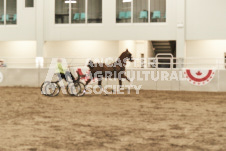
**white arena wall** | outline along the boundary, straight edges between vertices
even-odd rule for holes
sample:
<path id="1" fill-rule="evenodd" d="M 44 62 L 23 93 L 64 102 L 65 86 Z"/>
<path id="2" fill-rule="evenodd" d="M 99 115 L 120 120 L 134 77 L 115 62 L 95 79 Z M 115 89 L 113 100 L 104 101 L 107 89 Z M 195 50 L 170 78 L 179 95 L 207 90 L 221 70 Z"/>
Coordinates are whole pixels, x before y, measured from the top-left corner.
<path id="1" fill-rule="evenodd" d="M 160 76 L 159 80 L 155 81 L 149 78 L 149 80 L 145 82 L 145 76 L 144 72 L 154 72 L 155 74 L 154 78 L 158 77 L 157 76 L 157 72 L 161 72 L 162 71 L 166 72 L 170 74 L 173 72 L 177 72 L 179 76 L 179 72 L 184 71 L 181 69 L 127 69 L 127 71 L 131 71 L 140 72 L 140 77 L 138 78 L 143 78 L 144 80 L 135 79 L 132 84 L 137 86 L 142 85 L 141 89 L 144 90 L 158 90 L 179 91 L 193 91 L 214 92 L 226 92 L 226 70 L 216 70 L 215 76 L 214 77 L 211 82 L 206 85 L 202 86 L 196 86 L 191 84 L 187 81 L 171 80 L 173 81 L 162 81 Z M 48 68 L 41 68 L 43 69 L 36 68 L 30 69 L 32 68 L 0 68 L 0 71 L 3 75 L 3 80 L 0 84 L 0 87 L 22 86 L 31 87 L 40 87 L 42 83 L 43 82 L 44 82 L 48 72 Z M 118 85 L 118 80 L 114 81 L 109 80 L 105 82 L 103 79 L 103 87 L 107 84 L 111 85 Z M 128 84 L 129 86 L 129 83 L 123 80 L 123 84 Z M 98 83 L 93 83 L 94 86 Z"/>
<path id="2" fill-rule="evenodd" d="M 141 58 L 141 54 L 144 54 L 144 58 L 148 58 L 155 57 L 154 52 L 151 41 L 141 40 L 123 40 L 119 41 L 81 40 L 75 41 L 49 41 L 45 42 L 44 47 L 44 63 L 51 63 L 47 60 L 51 60 L 51 58 L 77 58 L 76 62 L 80 65 L 84 65 L 83 60 L 89 58 L 104 58 L 111 57 L 116 58 L 124 51 L 128 48 L 132 54 L 134 58 Z M 187 40 L 186 43 L 186 58 L 184 58 L 184 62 L 194 64 L 186 67 L 201 67 L 197 64 L 206 64 L 206 66 L 200 66 L 203 67 L 207 67 L 218 64 L 222 64 L 215 68 L 225 69 L 223 64 L 225 61 L 224 59 L 226 51 L 226 40 Z M 35 67 L 35 65 L 30 65 L 35 63 L 34 59 L 37 55 L 36 46 L 37 45 L 36 41 L 2 41 L 0 44 L 0 59 L 2 59 L 7 63 L 8 67 Z M 84 59 L 78 62 L 78 58 L 82 58 Z M 18 64 L 22 62 L 24 64 Z"/>
<path id="3" fill-rule="evenodd" d="M 127 24 L 116 24 L 116 0 L 103 0 L 102 7 L 103 17 L 102 15 L 103 20 L 103 24 L 71 25 L 58 25 L 54 24 L 55 18 L 54 19 L 55 7 L 55 0 L 45 0 L 44 2 L 45 6 L 44 11 L 45 16 L 44 20 L 45 24 L 44 27 L 45 33 L 44 37 L 45 41 L 60 41 L 69 40 L 67 41 L 74 40 L 170 40 L 176 40 L 177 36 L 177 29 L 175 28 L 177 23 L 177 0 L 166 0 L 167 3 L 166 7 L 167 15 L 167 19 L 165 23 L 161 23 L 143 24 L 139 23 Z"/>
<path id="4" fill-rule="evenodd" d="M 177 57 L 183 58 L 190 54 L 187 49 L 186 41 L 199 40 L 226 40 L 226 29 L 225 10 L 226 0 L 219 0 L 215 1 L 211 0 L 166 0 L 166 16 L 167 14 L 166 22 L 162 23 L 152 23 L 148 24 L 138 23 L 132 23 L 126 24 L 122 23 L 118 24 L 116 22 L 116 0 L 103 0 L 102 8 L 103 16 L 103 24 L 89 24 L 75 25 L 63 24 L 59 25 L 54 23 L 55 19 L 54 17 L 55 9 L 54 0 L 34 0 L 35 4 L 33 8 L 25 8 L 25 0 L 17 0 L 17 10 L 18 20 L 17 25 L 5 25 L 0 26 L 0 41 L 36 41 L 36 47 L 35 51 L 36 57 L 45 57 L 45 43 L 49 41 L 51 42 L 83 40 L 117 40 L 115 41 L 124 40 L 177 40 Z"/>
<path id="5" fill-rule="evenodd" d="M 131 52 L 133 57 L 136 58 L 141 58 L 141 54 L 144 54 L 144 58 L 153 57 L 153 53 L 152 46 L 150 41 L 139 40 L 139 41 L 132 40 L 110 41 L 105 41 L 91 40 L 93 41 L 85 40 L 80 40 L 76 41 L 49 41 L 45 43 L 44 56 L 45 60 L 50 57 L 49 61 L 52 58 L 75 58 L 73 64 L 85 65 L 84 64 L 84 60 L 88 59 L 89 58 L 106 58 L 110 57 L 115 59 L 119 57 L 121 53 L 125 51 L 127 49 Z M 82 58 L 79 62 L 79 58 Z"/>
<path id="6" fill-rule="evenodd" d="M 75 41 L 48 41 L 44 43 L 44 51 L 43 53 L 44 63 L 50 63 L 52 58 L 78 58 L 74 63 L 80 64 L 84 65 L 83 60 L 89 58 L 105 58 L 109 57 L 116 58 L 124 51 L 127 49 L 133 54 L 133 57 L 139 58 L 141 53 L 145 54 L 144 58 L 147 58 L 149 54 L 154 51 L 150 49 L 150 41 L 139 41 L 129 40 L 117 41 L 83 40 L 79 40 Z M 3 59 L 6 63 L 8 67 L 35 67 L 35 59 L 37 54 L 36 47 L 37 44 L 36 41 L 2 41 L 0 44 L 0 59 Z M 79 62 L 79 58 L 82 58 Z M 136 50 L 139 49 L 139 52 Z"/>
<path id="7" fill-rule="evenodd" d="M 49 41 L 45 42 L 44 49 L 44 58 L 52 58 L 57 57 L 68 58 L 72 58 L 77 57 L 75 58 L 84 57 L 88 58 L 91 57 L 118 57 L 121 53 L 127 49 L 129 49 L 133 55 L 134 56 L 136 56 L 136 45 L 139 44 L 143 45 L 142 52 L 146 55 L 148 41 L 137 41 L 131 40 L 117 41 L 83 40 L 78 40 L 76 41 Z M 0 59 L 3 58 L 14 58 L 12 59 L 21 58 L 35 58 L 36 56 L 36 41 L 0 41 Z"/>
<path id="8" fill-rule="evenodd" d="M 3 58 L 35 58 L 36 56 L 36 41 L 0 41 L 0 59 Z"/>
<path id="9" fill-rule="evenodd" d="M 226 29 L 225 31 L 226 23 L 225 15 L 226 9 L 225 11 L 226 1 L 224 0 L 186 0 L 186 18 L 186 40 L 213 40 L 226 39 Z"/>
<path id="10" fill-rule="evenodd" d="M 0 41 L 27 41 L 29 40 L 36 41 L 36 27 L 37 23 L 36 18 L 36 4 L 35 7 L 31 8 L 25 8 L 25 0 L 17 0 L 17 25 L 14 25 L 0 26 Z"/>
<path id="11" fill-rule="evenodd" d="M 188 40 L 190 41 L 186 41 L 186 57 L 185 59 L 191 58 L 190 62 L 194 62 L 194 60 L 197 60 L 197 62 L 200 63 L 209 65 L 209 66 L 217 64 L 221 64 L 216 68 L 225 69 L 225 66 L 223 65 L 225 62 L 226 44 L 226 40 Z M 202 60 L 200 61 L 199 61 L 198 60 Z"/>
<path id="12" fill-rule="evenodd" d="M 197 57 L 208 58 L 219 58 L 224 59 L 224 53 L 226 53 L 226 40 L 193 40 L 191 41 L 186 41 L 186 57 L 193 58 Z"/>
<path id="13" fill-rule="evenodd" d="M 45 43 L 44 53 L 44 57 L 47 58 L 61 57 L 66 58 L 80 57 L 84 58 L 97 57 L 118 57 L 119 53 L 119 41 L 92 41 L 85 41 L 79 40 L 81 41 L 49 41 Z"/>
<path id="14" fill-rule="evenodd" d="M 49 41 L 45 42 L 44 47 L 44 58 L 63 57 L 67 58 L 80 57 L 87 57 L 85 58 L 94 57 L 117 57 L 124 51 L 128 48 L 135 58 L 140 56 L 136 49 L 140 49 L 140 53 L 144 53 L 145 58 L 150 57 L 154 57 L 153 52 L 151 48 L 151 42 L 144 40 L 125 40 L 117 41 L 83 40 L 78 40 L 76 41 Z M 186 40 L 186 58 L 213 58 L 224 59 L 224 53 L 226 53 L 226 40 Z M 36 41 L 0 41 L 0 58 L 36 58 Z"/>
<path id="15" fill-rule="evenodd" d="M 1 41 L 0 44 L 0 59 L 4 61 L 7 65 L 9 67 L 35 67 L 35 59 L 34 59 L 36 56 L 36 45 L 37 45 L 36 41 Z"/>

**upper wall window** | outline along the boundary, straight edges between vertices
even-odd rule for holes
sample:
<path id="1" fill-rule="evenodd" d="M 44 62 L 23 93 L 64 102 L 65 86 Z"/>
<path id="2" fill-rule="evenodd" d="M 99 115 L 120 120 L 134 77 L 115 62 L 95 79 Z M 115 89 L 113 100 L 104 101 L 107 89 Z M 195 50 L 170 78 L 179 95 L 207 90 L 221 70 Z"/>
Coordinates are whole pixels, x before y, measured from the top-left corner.
<path id="1" fill-rule="evenodd" d="M 34 7 L 34 0 L 25 0 L 25 7 L 28 8 L 30 7 Z"/>
<path id="2" fill-rule="evenodd" d="M 102 23 L 102 0 L 55 0 L 55 23 L 58 24 L 68 24 L 95 23 Z"/>
<path id="3" fill-rule="evenodd" d="M 166 0 L 116 0 L 116 22 L 119 23 L 141 23 L 160 22 L 165 22 L 166 20 Z"/>
<path id="4" fill-rule="evenodd" d="M 88 23 L 102 23 L 102 0 L 88 0 Z"/>
<path id="5" fill-rule="evenodd" d="M 0 25 L 4 24 L 4 19 L 5 21 L 4 16 L 4 0 L 0 0 Z"/>
<path id="6" fill-rule="evenodd" d="M 150 18 L 151 22 L 166 22 L 166 0 L 150 0 Z"/>
<path id="7" fill-rule="evenodd" d="M 131 23 L 131 10 L 132 12 L 131 7 L 132 9 L 131 5 L 132 5 L 131 1 L 127 0 L 129 1 L 121 0 L 116 0 L 116 17 L 117 15 L 116 22 L 119 23 Z"/>
<path id="8" fill-rule="evenodd" d="M 15 0 L 0 0 L 0 25 L 6 25 L 17 24 L 17 1 Z"/>
<path id="9" fill-rule="evenodd" d="M 58 23 L 62 24 L 69 23 L 69 3 L 66 3 L 70 1 L 60 0 L 55 0 L 55 23 L 60 24 Z"/>
<path id="10" fill-rule="evenodd" d="M 140 23 L 148 22 L 148 14 L 149 10 L 148 12 L 149 9 L 148 4 L 148 0 L 134 0 L 133 3 L 133 21 L 134 23 L 138 23 L 142 22 Z"/>
<path id="11" fill-rule="evenodd" d="M 85 23 L 86 19 L 86 15 L 85 11 L 86 5 L 86 1 L 84 0 L 76 0 L 75 2 L 77 3 L 71 3 L 71 23 Z"/>

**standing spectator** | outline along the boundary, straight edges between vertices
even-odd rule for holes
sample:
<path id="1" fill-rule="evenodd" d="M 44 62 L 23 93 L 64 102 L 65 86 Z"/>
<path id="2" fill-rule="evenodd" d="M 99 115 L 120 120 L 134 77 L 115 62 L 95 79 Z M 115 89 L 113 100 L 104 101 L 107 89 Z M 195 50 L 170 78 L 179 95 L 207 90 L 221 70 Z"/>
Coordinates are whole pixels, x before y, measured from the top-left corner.
<path id="1" fill-rule="evenodd" d="M 3 60 L 0 60 L 0 67 L 6 67 L 6 65 Z"/>

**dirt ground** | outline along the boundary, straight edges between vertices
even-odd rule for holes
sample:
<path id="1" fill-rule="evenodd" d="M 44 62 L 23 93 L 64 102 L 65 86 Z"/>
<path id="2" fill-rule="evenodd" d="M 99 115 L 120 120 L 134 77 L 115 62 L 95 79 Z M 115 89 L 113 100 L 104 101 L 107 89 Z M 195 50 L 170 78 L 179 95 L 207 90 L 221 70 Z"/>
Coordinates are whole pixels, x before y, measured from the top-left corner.
<path id="1" fill-rule="evenodd" d="M 84 151 L 95 151 L 118 150 L 127 151 L 132 150 L 136 151 L 167 150 L 179 151 L 186 150 L 226 150 L 226 93 L 208 93 L 186 92 L 148 91 L 142 91 L 137 96 L 134 91 L 132 94 L 101 96 L 93 94 L 78 98 L 61 94 L 53 98 L 42 96 L 39 89 L 35 88 L 4 88 L 0 87 L 0 151 Z"/>

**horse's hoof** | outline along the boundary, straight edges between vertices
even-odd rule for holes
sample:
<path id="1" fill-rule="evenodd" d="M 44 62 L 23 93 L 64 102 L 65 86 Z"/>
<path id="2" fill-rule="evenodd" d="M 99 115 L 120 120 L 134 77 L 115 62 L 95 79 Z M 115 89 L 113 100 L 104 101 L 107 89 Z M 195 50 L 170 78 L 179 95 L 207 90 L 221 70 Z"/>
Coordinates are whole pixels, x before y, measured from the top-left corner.
<path id="1" fill-rule="evenodd" d="M 103 93 L 102 94 L 102 95 L 107 96 L 109 94 Z"/>

